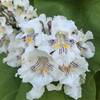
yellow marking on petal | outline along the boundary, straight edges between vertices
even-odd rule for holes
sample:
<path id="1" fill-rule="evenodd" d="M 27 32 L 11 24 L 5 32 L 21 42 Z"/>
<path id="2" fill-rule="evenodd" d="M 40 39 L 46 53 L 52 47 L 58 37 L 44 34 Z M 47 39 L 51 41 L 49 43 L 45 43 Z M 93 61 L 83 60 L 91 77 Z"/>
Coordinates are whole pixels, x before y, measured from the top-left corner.
<path id="1" fill-rule="evenodd" d="M 26 40 L 27 43 L 31 44 L 33 42 L 33 38 L 31 37 L 27 37 Z"/>
<path id="2" fill-rule="evenodd" d="M 49 67 L 41 67 L 43 66 L 39 67 L 36 71 L 39 73 L 40 73 L 44 75 L 48 74 L 49 69 L 47 68 Z"/>
<path id="3" fill-rule="evenodd" d="M 57 49 L 61 48 L 61 45 L 57 43 L 52 46 L 56 49 Z"/>
<path id="4" fill-rule="evenodd" d="M 63 47 L 67 49 L 68 48 L 70 48 L 70 45 L 68 44 L 64 44 Z"/>
<path id="5" fill-rule="evenodd" d="M 58 43 L 56 43 L 56 44 L 52 46 L 56 49 L 58 49 L 64 47 L 66 49 L 70 48 L 70 45 L 65 43 L 66 44 L 62 44 L 62 45 Z"/>
<path id="6" fill-rule="evenodd" d="M 48 68 L 44 68 L 42 72 L 44 75 L 48 74 Z"/>

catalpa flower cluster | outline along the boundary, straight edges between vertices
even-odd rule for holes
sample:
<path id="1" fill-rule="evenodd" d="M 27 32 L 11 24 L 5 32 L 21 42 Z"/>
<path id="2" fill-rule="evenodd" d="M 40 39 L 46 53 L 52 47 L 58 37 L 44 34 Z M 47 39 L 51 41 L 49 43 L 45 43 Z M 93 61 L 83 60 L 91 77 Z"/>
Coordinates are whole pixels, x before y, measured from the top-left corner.
<path id="1" fill-rule="evenodd" d="M 86 72 L 89 71 L 88 66 L 89 66 L 87 61 L 85 60 L 94 56 L 95 51 L 95 47 L 94 46 L 90 40 L 93 39 L 93 35 L 91 31 L 88 31 L 85 33 L 81 30 L 78 29 L 74 22 L 75 21 L 69 20 L 63 16 L 46 17 L 46 15 L 44 14 L 37 15 L 36 9 L 30 5 L 29 0 L 1 0 L 0 3 L 0 53 L 5 53 L 7 57 L 3 59 L 3 62 L 12 67 L 19 67 L 15 76 L 19 76 L 22 80 L 22 82 L 26 83 L 30 83 L 33 87 L 26 95 L 27 100 L 32 100 L 37 99 L 41 97 L 45 91 L 45 88 L 47 88 L 49 92 L 54 90 L 59 91 L 63 88 L 64 88 L 64 92 L 67 96 L 68 95 L 76 100 L 82 97 L 81 89 L 81 85 L 85 82 Z M 57 85 L 53 84 L 57 81 Z"/>

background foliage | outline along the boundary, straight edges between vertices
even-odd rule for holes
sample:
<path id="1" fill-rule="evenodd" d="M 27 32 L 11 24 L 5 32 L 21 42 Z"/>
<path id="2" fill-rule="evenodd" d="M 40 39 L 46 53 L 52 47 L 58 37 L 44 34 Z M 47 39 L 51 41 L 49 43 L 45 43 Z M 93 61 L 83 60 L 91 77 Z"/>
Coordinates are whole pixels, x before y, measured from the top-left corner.
<path id="1" fill-rule="evenodd" d="M 45 13 L 49 16 L 58 15 L 63 15 L 70 19 L 74 20 L 79 29 L 83 28 L 84 31 L 89 30 L 91 30 L 94 34 L 94 41 L 93 41 L 96 47 L 96 52 L 95 57 L 89 60 L 90 65 L 89 67 L 91 71 L 92 72 L 87 73 L 86 83 L 82 86 L 83 88 L 83 97 L 79 100 L 100 100 L 100 52 L 99 54 L 100 50 L 100 0 L 30 0 L 31 4 L 38 8 L 38 13 Z M 28 91 L 31 89 L 31 85 L 29 84 L 23 84 L 19 78 L 15 78 L 14 76 L 16 72 L 17 69 L 10 68 L 10 67 L 2 63 L 2 58 L 3 60 L 4 55 L 0 55 L 0 100 L 26 100 L 25 96 L 27 91 Z M 74 100 L 69 97 L 65 95 L 64 95 L 63 91 L 56 92 L 58 91 L 48 92 L 46 89 L 46 93 L 43 96 L 43 97 L 38 100 Z"/>

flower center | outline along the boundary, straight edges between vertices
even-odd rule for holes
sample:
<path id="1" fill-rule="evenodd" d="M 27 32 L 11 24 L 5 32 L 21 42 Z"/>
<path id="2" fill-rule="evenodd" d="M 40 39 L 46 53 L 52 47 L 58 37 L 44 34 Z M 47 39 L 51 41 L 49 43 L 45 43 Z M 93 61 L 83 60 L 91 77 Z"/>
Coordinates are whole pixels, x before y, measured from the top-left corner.
<path id="1" fill-rule="evenodd" d="M 39 73 L 44 75 L 47 74 L 48 74 L 49 70 L 51 70 L 53 66 L 49 63 L 49 59 L 46 57 L 42 56 L 40 57 L 39 57 L 36 63 L 32 66 L 32 70 Z"/>
<path id="2" fill-rule="evenodd" d="M 70 65 L 64 65 L 64 64 L 61 66 L 59 66 L 59 69 L 63 72 L 67 74 L 75 70 L 79 65 L 73 62 L 71 62 Z"/>
<path id="3" fill-rule="evenodd" d="M 60 32 L 56 34 L 56 38 L 58 39 L 56 39 L 54 44 L 53 45 L 54 50 L 55 49 L 59 49 L 59 53 L 67 52 L 66 51 L 69 47 L 70 49 L 70 44 L 67 43 L 66 38 L 64 34 L 61 33 L 63 32 Z"/>
<path id="4" fill-rule="evenodd" d="M 27 42 L 25 43 L 31 44 L 33 42 L 33 38 L 29 36 L 27 37 L 26 37 L 25 41 Z"/>

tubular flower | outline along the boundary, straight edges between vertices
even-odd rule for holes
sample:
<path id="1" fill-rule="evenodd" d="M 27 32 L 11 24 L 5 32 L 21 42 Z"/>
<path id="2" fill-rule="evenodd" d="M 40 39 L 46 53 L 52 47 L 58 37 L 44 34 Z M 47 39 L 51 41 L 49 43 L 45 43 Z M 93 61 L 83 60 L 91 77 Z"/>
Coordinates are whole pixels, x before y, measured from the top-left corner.
<path id="1" fill-rule="evenodd" d="M 30 96 L 34 99 L 35 98 L 39 98 L 40 96 L 41 95 L 42 95 L 44 90 L 44 86 L 45 86 L 54 81 L 56 81 L 55 79 L 57 72 L 58 69 L 56 67 L 53 61 L 53 60 L 50 55 L 47 54 L 47 53 L 34 48 L 34 47 L 35 46 L 31 45 L 27 48 L 26 48 L 25 52 L 22 56 L 22 64 L 21 68 L 18 69 L 18 71 L 17 75 L 21 76 L 19 77 L 22 78 L 23 82 L 28 82 L 32 84 L 33 86 L 32 90 L 27 94 L 28 98 L 31 98 L 28 96 L 32 95 Z M 39 94 L 31 94 L 36 91 L 37 88 L 39 92 Z"/>

